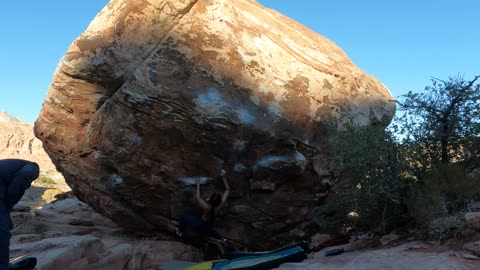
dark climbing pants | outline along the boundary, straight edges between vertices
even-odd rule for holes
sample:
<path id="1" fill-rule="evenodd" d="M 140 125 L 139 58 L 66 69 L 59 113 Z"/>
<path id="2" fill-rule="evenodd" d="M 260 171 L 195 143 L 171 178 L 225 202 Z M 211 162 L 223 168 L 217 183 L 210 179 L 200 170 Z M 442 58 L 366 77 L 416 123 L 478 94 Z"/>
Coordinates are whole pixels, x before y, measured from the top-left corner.
<path id="1" fill-rule="evenodd" d="M 199 216 L 188 213 L 183 213 L 180 218 L 179 221 L 178 226 L 179 230 L 183 233 L 187 227 L 190 227 L 194 232 L 202 234 L 206 236 L 210 236 L 219 239 L 223 238 L 222 237 L 217 231 L 213 229 L 212 225 L 211 225 L 206 222 L 200 217 Z"/>
<path id="2" fill-rule="evenodd" d="M 208 233 L 210 229 L 206 222 L 200 217 L 199 216 L 188 213 L 183 213 L 180 218 L 178 225 L 179 231 L 184 232 L 187 226 L 193 229 L 194 231 L 202 233 Z"/>
<path id="3" fill-rule="evenodd" d="M 0 160 L 0 270 L 5 270 L 8 268 L 9 258 L 9 249 L 10 231 L 13 227 L 10 215 L 10 212 L 12 208 L 22 197 L 31 184 L 39 175 L 39 167 L 36 163 L 24 160 L 14 159 L 6 159 L 4 160 Z"/>
<path id="4" fill-rule="evenodd" d="M 10 236 L 10 232 L 2 229 L 0 229 L 0 270 L 4 270 L 8 269 L 9 261 L 9 246 Z"/>

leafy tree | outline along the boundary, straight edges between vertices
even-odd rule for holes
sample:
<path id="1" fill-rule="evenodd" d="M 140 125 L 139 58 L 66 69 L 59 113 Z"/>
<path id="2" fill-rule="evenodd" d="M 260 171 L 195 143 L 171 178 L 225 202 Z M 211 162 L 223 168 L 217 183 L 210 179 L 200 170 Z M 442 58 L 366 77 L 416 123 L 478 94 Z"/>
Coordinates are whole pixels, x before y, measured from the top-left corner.
<path id="1" fill-rule="evenodd" d="M 398 100 L 399 108 L 399 116 L 394 121 L 393 129 L 399 134 L 402 152 L 408 165 L 404 175 L 413 176 L 415 181 L 407 202 L 410 215 L 414 218 L 421 231 L 428 232 L 428 237 L 435 238 L 440 240 L 455 237 L 462 237 L 468 234 L 461 213 L 468 208 L 469 203 L 479 197 L 480 193 L 478 186 L 480 179 L 468 175 L 466 170 L 468 166 L 475 167 L 475 157 L 480 155 L 480 86 L 477 82 L 480 76 L 476 76 L 469 81 L 460 76 L 456 76 L 444 81 L 433 77 L 431 86 L 427 86 L 423 92 L 417 93 L 410 92 Z"/>
<path id="2" fill-rule="evenodd" d="M 402 97 L 398 102 L 401 116 L 397 121 L 401 125 L 404 145 L 409 149 L 416 152 L 411 155 L 423 156 L 423 161 L 427 160 L 430 165 L 438 162 L 449 163 L 453 157 L 458 158 L 462 156 L 478 154 L 478 138 L 480 134 L 480 84 L 475 84 L 480 76 L 475 76 L 472 80 L 466 81 L 461 75 L 444 80 L 433 78 L 431 86 L 427 86 L 424 92 L 418 93 L 410 92 Z"/>
<path id="3" fill-rule="evenodd" d="M 325 231 L 340 231 L 350 229 L 367 231 L 376 230 L 387 231 L 397 226 L 406 215 L 406 208 L 404 200 L 408 189 L 408 183 L 402 174 L 406 165 L 400 151 L 399 146 L 395 141 L 393 135 L 382 126 L 365 127 L 352 125 L 348 125 L 343 130 L 330 129 L 326 150 L 329 157 L 330 167 L 337 171 L 337 176 L 329 196 L 325 204 L 317 208 L 314 214 L 314 221 Z"/>

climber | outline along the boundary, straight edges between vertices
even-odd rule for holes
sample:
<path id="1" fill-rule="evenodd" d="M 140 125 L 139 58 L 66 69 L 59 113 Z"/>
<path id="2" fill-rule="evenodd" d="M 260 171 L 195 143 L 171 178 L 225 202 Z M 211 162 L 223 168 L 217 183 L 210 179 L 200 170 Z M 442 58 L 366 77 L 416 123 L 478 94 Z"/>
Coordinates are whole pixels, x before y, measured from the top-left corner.
<path id="1" fill-rule="evenodd" d="M 215 223 L 216 215 L 220 209 L 224 207 L 225 203 L 228 198 L 230 190 L 228 182 L 226 178 L 226 173 L 223 169 L 220 174 L 221 177 L 225 186 L 225 191 L 223 195 L 216 193 L 212 194 L 207 201 L 203 200 L 200 195 L 200 180 L 196 178 L 196 191 L 195 198 L 198 203 L 202 209 L 203 213 L 201 217 L 188 213 L 183 213 L 178 223 L 176 230 L 176 235 L 179 237 L 183 237 L 183 234 L 187 226 L 194 230 L 196 232 L 208 236 L 218 237 L 218 235 L 213 229 Z"/>
<path id="2" fill-rule="evenodd" d="M 4 270 L 9 269 L 9 251 L 10 231 L 13 227 L 12 221 L 10 216 L 10 212 L 15 204 L 20 200 L 33 181 L 39 176 L 39 167 L 37 163 L 18 159 L 5 159 L 0 161 L 0 270 Z"/>

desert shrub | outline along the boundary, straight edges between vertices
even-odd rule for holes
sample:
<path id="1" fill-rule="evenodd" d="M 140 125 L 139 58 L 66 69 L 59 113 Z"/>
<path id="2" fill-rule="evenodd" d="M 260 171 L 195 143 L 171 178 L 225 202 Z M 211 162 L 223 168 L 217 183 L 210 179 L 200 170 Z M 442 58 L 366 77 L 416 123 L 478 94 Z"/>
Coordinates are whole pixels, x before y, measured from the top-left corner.
<path id="1" fill-rule="evenodd" d="M 361 127 L 350 125 L 339 131 L 335 130 L 329 134 L 326 146 L 330 160 L 330 166 L 335 168 L 340 173 L 325 204 L 316 208 L 314 212 L 313 219 L 322 230 L 330 232 L 337 231 L 343 231 L 351 229 L 364 231 L 380 230 L 384 232 L 399 225 L 407 218 L 404 200 L 409 189 L 409 184 L 403 175 L 405 160 L 398 145 L 391 134 L 382 127 Z"/>
<path id="2" fill-rule="evenodd" d="M 441 217 L 427 221 L 424 225 L 424 229 L 426 233 L 427 238 L 433 240 L 440 242 L 450 239 L 462 239 L 469 235 L 473 232 L 467 225 L 465 221 L 463 213 L 458 213 L 442 217 Z"/>
<path id="3" fill-rule="evenodd" d="M 426 222 L 432 219 L 457 213 L 467 211 L 469 203 L 476 199 L 480 196 L 480 178 L 467 175 L 463 167 L 456 164 L 438 164 L 429 171 L 424 178 L 419 181 L 416 189 L 409 201 L 409 212 L 415 218 L 418 223 Z"/>
<path id="4" fill-rule="evenodd" d="M 41 175 L 37 178 L 39 179 L 36 179 L 36 183 L 43 185 L 53 185 L 57 183 L 51 178 L 45 175 Z"/>

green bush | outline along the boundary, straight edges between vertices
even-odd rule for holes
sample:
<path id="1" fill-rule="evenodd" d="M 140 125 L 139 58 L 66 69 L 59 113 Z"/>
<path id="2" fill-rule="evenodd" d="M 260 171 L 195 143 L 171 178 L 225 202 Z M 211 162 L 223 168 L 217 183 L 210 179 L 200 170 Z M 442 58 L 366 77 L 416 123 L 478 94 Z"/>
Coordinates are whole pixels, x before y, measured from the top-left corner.
<path id="1" fill-rule="evenodd" d="M 316 208 L 313 214 L 313 221 L 324 231 L 329 232 L 350 230 L 373 231 L 387 231 L 402 224 L 406 217 L 407 209 L 404 200 L 409 189 L 409 184 L 403 175 L 406 166 L 400 150 L 391 133 L 385 131 L 383 127 L 367 127 L 349 126 L 341 131 L 331 131 L 327 144 L 327 154 L 330 158 L 330 166 L 334 168 L 339 172 L 339 176 L 335 183 L 325 204 Z"/>
<path id="2" fill-rule="evenodd" d="M 473 232 L 468 227 L 465 221 L 463 213 L 456 213 L 456 214 L 438 218 L 430 220 L 425 224 L 425 230 L 427 233 L 428 240 L 429 239 L 435 240 L 441 243 L 445 240 L 452 239 L 462 239 L 471 234 Z"/>
<path id="3" fill-rule="evenodd" d="M 40 175 L 36 181 L 36 183 L 43 185 L 53 185 L 57 183 L 51 178 L 45 175 Z"/>
<path id="4" fill-rule="evenodd" d="M 464 212 L 468 210 L 468 204 L 480 197 L 480 179 L 466 175 L 464 167 L 454 164 L 440 164 L 435 166 L 426 174 L 425 178 L 419 181 L 416 190 L 412 195 L 409 202 L 409 211 L 412 216 L 419 223 L 427 222 L 429 220 L 454 214 L 460 212 Z"/>

